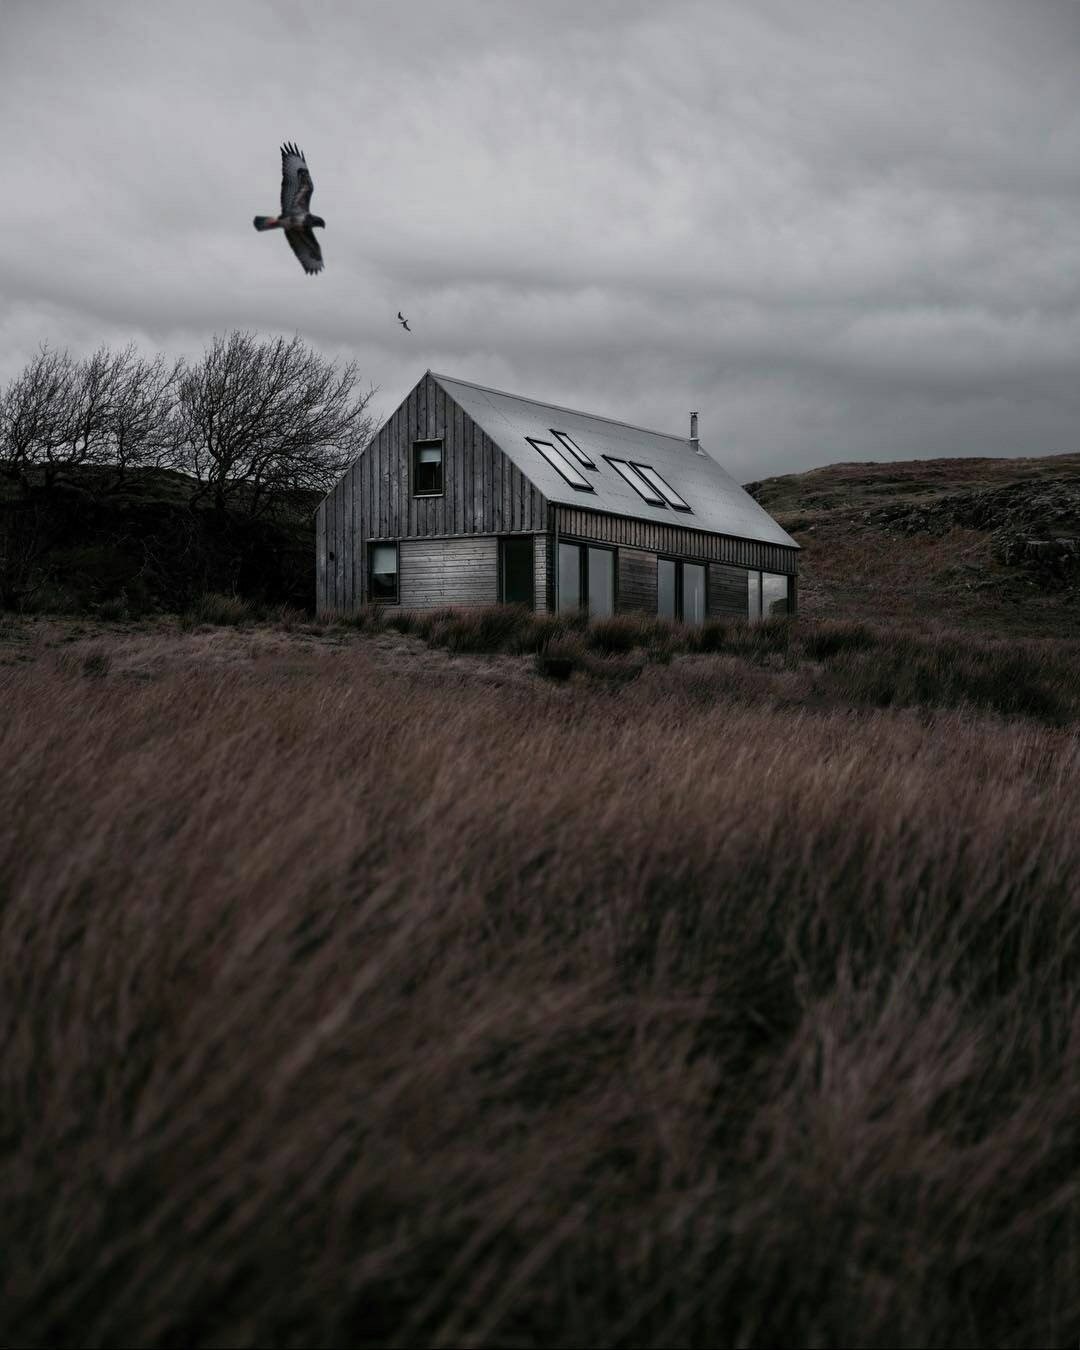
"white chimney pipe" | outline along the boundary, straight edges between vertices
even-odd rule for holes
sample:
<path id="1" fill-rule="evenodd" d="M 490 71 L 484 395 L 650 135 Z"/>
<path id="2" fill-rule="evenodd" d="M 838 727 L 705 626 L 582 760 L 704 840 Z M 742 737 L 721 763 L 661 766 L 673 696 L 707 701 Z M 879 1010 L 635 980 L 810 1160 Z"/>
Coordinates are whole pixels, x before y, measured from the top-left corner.
<path id="1" fill-rule="evenodd" d="M 696 453 L 701 453 L 700 449 L 698 431 L 698 412 L 693 410 L 690 414 L 690 440 Z"/>

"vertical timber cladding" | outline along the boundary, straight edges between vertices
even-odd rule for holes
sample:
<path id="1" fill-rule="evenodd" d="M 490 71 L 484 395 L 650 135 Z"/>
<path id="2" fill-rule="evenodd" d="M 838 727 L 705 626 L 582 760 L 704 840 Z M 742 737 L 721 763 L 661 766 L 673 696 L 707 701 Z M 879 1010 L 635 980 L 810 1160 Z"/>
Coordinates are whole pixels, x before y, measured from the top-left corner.
<path id="1" fill-rule="evenodd" d="M 326 607 L 357 608 L 367 597 L 367 543 L 374 539 L 399 540 L 538 532 L 546 529 L 546 499 L 431 376 L 426 374 L 381 428 L 346 476 L 350 479 L 348 506 L 342 505 L 343 519 L 349 522 L 343 544 L 351 590 L 331 597 L 334 577 L 328 577 Z M 414 497 L 411 490 L 413 441 L 439 438 L 443 441 L 444 492 L 439 496 Z M 329 526 L 333 500 L 342 488 L 340 482 L 325 503 Z"/>
<path id="2" fill-rule="evenodd" d="M 559 535 L 593 540 L 648 552 L 794 575 L 798 572 L 798 550 L 777 544 L 736 538 L 695 529 L 570 507 L 558 507 Z"/>
<path id="3" fill-rule="evenodd" d="M 327 611 L 326 580 L 326 520 L 327 502 L 325 498 L 317 509 L 315 517 L 316 539 L 316 588 L 315 605 L 317 614 Z"/>

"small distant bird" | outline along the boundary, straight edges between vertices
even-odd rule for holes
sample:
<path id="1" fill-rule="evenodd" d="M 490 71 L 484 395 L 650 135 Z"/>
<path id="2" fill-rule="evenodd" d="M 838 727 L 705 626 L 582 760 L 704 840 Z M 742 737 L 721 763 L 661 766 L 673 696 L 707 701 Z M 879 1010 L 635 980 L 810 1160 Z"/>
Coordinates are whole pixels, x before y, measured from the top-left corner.
<path id="1" fill-rule="evenodd" d="M 254 216 L 254 227 L 258 232 L 282 227 L 289 244 L 306 272 L 313 275 L 322 270 L 324 265 L 319 243 L 314 233 L 314 227 L 326 228 L 324 219 L 310 213 L 309 207 L 314 185 L 303 154 L 294 144 L 287 143 L 281 147 L 282 164 L 281 213 L 278 217 Z"/>
<path id="2" fill-rule="evenodd" d="M 399 310 L 396 316 L 401 323 L 405 330 L 411 332 L 408 322 L 404 317 Z"/>

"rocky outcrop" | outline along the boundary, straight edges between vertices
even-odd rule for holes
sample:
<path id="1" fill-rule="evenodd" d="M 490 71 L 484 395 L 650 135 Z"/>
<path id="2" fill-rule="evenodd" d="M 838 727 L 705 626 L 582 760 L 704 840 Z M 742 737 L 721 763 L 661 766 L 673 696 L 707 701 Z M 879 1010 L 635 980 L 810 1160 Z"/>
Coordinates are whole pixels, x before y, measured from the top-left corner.
<path id="1" fill-rule="evenodd" d="M 1040 584 L 1049 587 L 1073 586 L 1080 582 L 1080 482 L 1075 477 L 1014 483 L 995 488 L 961 492 L 918 503 L 902 502 L 865 511 L 862 517 L 868 525 L 910 535 L 923 533 L 940 536 L 957 527 L 990 532 L 994 555 L 1005 565 L 1021 568 Z"/>

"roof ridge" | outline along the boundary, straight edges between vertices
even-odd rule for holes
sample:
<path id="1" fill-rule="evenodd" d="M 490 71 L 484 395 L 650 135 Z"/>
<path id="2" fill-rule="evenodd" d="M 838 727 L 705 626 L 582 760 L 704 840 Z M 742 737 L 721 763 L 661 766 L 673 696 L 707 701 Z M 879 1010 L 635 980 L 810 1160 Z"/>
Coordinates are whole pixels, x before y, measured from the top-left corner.
<path id="1" fill-rule="evenodd" d="M 485 392 L 494 394 L 562 412 L 605 422 L 632 430 L 673 440 L 685 445 L 690 446 L 690 438 L 656 430 L 602 415 L 554 404 L 527 396 L 519 395 L 456 377 L 435 372 L 429 369 L 425 372 L 437 380 L 446 380 Z"/>

